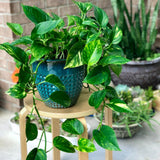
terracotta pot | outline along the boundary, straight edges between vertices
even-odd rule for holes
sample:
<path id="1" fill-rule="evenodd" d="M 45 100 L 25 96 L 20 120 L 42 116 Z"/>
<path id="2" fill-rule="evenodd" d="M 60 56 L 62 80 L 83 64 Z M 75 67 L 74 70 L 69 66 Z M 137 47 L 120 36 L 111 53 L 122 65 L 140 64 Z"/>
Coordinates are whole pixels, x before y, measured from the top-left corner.
<path id="1" fill-rule="evenodd" d="M 160 82 L 160 58 L 156 58 L 156 59 L 149 61 L 131 61 L 126 64 L 122 66 L 122 70 L 120 75 L 118 78 L 112 71 L 111 75 L 112 77 L 112 81 L 114 85 L 123 84 L 125 84 L 129 86 L 139 86 L 142 88 L 147 88 L 150 86 L 152 86 L 154 89 Z"/>

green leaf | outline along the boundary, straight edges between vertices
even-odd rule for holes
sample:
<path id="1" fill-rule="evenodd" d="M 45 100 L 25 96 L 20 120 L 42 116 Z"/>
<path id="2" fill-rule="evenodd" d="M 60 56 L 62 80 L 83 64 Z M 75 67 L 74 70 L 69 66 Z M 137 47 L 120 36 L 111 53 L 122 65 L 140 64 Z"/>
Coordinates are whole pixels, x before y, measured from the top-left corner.
<path id="1" fill-rule="evenodd" d="M 111 56 L 110 55 L 124 56 L 124 52 L 123 52 L 122 48 L 117 45 L 113 45 L 108 49 L 106 51 L 107 55 Z"/>
<path id="2" fill-rule="evenodd" d="M 130 61 L 130 60 L 127 59 L 123 57 L 114 55 L 110 55 L 112 56 L 105 56 L 100 60 L 100 64 L 103 66 L 110 65 L 108 64 L 120 65 L 124 64 Z"/>
<path id="3" fill-rule="evenodd" d="M 68 54 L 65 66 L 65 68 L 71 68 L 80 66 L 84 64 L 82 58 L 82 51 L 84 47 L 84 42 L 78 42 L 74 44 L 69 51 Z"/>
<path id="4" fill-rule="evenodd" d="M 122 30 L 117 26 L 116 25 L 113 29 L 114 34 L 112 44 L 118 44 L 122 39 L 122 35 L 123 37 L 122 32 Z"/>
<path id="5" fill-rule="evenodd" d="M 94 40 L 96 41 L 92 41 L 88 43 L 87 44 L 84 48 L 82 55 L 83 59 L 83 61 L 84 63 L 89 65 L 90 66 L 91 66 L 97 63 L 101 57 L 102 53 L 102 45 L 100 41 L 101 40 Z"/>
<path id="6" fill-rule="evenodd" d="M 27 141 L 31 141 L 37 138 L 38 134 L 38 130 L 36 124 L 32 123 L 30 123 L 30 120 L 27 120 L 26 127 L 26 133 Z"/>
<path id="7" fill-rule="evenodd" d="M 66 17 L 68 17 L 68 26 L 71 26 L 76 24 L 77 25 L 81 25 L 82 23 L 82 19 L 79 17 L 74 15 L 70 15 Z"/>
<path id="8" fill-rule="evenodd" d="M 89 19 L 90 20 L 86 20 L 81 23 L 84 25 L 90 26 L 94 28 L 98 28 L 97 24 L 93 21 L 95 20 Z"/>
<path id="9" fill-rule="evenodd" d="M 129 108 L 125 102 L 119 99 L 112 99 L 108 105 L 107 103 L 108 107 L 110 107 L 112 110 L 120 112 L 124 112 L 127 113 L 127 112 L 131 112 L 133 111 Z"/>
<path id="10" fill-rule="evenodd" d="M 90 41 L 95 41 L 98 37 L 99 39 L 99 37 L 101 34 L 101 32 L 98 32 L 98 33 L 90 35 L 91 36 L 87 37 L 87 43 L 92 42 Z"/>
<path id="11" fill-rule="evenodd" d="M 62 123 L 62 128 L 63 130 L 72 134 L 80 135 L 81 134 L 84 132 L 84 128 L 82 123 L 77 119 L 67 119 L 66 121 Z"/>
<path id="12" fill-rule="evenodd" d="M 30 78 L 31 78 L 31 71 L 29 66 L 27 65 L 22 65 L 20 69 L 19 76 L 18 74 L 19 78 L 19 82 L 18 80 L 19 83 L 24 83 L 24 84 L 28 83 Z"/>
<path id="13" fill-rule="evenodd" d="M 112 65 L 114 64 L 110 65 L 111 70 L 118 76 L 120 75 L 122 68 L 122 66 L 120 65 Z"/>
<path id="14" fill-rule="evenodd" d="M 83 138 L 80 138 L 78 141 L 78 151 L 83 152 L 92 152 L 96 151 L 95 145 L 94 144 L 91 140 Z"/>
<path id="15" fill-rule="evenodd" d="M 15 85 L 9 89 L 6 93 L 7 94 L 13 97 L 18 99 L 22 99 L 26 97 L 27 93 L 26 94 L 24 86 L 21 86 L 21 84 L 17 84 Z"/>
<path id="16" fill-rule="evenodd" d="M 106 95 L 106 90 L 104 89 L 105 90 L 101 90 L 94 92 L 93 92 L 89 98 L 89 105 L 91 106 L 95 106 L 93 107 L 98 108 L 102 102 L 102 100 L 103 102 Z"/>
<path id="17" fill-rule="evenodd" d="M 29 19 L 34 23 L 37 24 L 44 21 L 48 21 L 52 20 L 52 19 L 49 15 L 39 8 L 38 7 L 34 7 L 23 5 L 22 4 L 23 10 L 25 14 L 28 18 Z"/>
<path id="18" fill-rule="evenodd" d="M 64 91 L 57 91 L 53 92 L 50 96 L 50 99 L 59 104 L 64 105 L 62 106 L 66 107 L 70 106 L 71 102 L 70 98 L 66 92 Z"/>
<path id="19" fill-rule="evenodd" d="M 28 155 L 26 159 L 27 160 L 47 160 L 47 156 L 44 150 L 42 149 L 34 148 Z"/>
<path id="20" fill-rule="evenodd" d="M 13 45 L 18 45 L 23 44 L 24 45 L 28 45 L 32 44 L 32 40 L 31 40 L 30 36 L 22 36 L 24 37 L 19 37 L 21 38 L 17 39 L 10 44 Z"/>
<path id="21" fill-rule="evenodd" d="M 18 61 L 24 64 L 26 64 L 28 61 L 28 57 L 24 50 L 20 49 L 22 48 L 16 47 L 8 43 L 2 43 L 4 44 L 0 44 L 0 49 L 2 49 L 6 51 L 7 53 Z"/>
<path id="22" fill-rule="evenodd" d="M 71 144 L 68 140 L 61 136 L 58 136 L 54 138 L 53 141 L 54 146 L 58 149 L 62 151 L 70 153 L 74 153 L 75 152 L 74 145 L 73 147 L 72 142 Z"/>
<path id="23" fill-rule="evenodd" d="M 42 22 L 36 25 L 34 29 L 32 30 L 31 35 L 31 39 L 33 39 L 39 35 L 42 35 L 47 33 L 54 29 L 58 26 L 61 21 L 61 19 L 57 20 L 53 20 Z"/>
<path id="24" fill-rule="evenodd" d="M 88 2 L 82 3 L 84 2 L 80 2 L 73 0 L 72 0 L 79 8 L 81 11 L 82 12 L 86 14 L 90 9 L 92 9 L 93 6 L 92 3 Z"/>
<path id="25" fill-rule="evenodd" d="M 58 76 L 57 78 L 57 76 L 53 74 L 50 74 L 46 76 L 45 81 L 53 84 L 61 90 L 63 90 L 64 92 L 65 88 L 65 87 L 61 80 L 60 80 Z"/>
<path id="26" fill-rule="evenodd" d="M 120 150 L 116 137 L 114 130 L 111 127 L 104 125 L 100 128 L 100 131 L 96 129 L 94 130 L 93 131 L 93 136 L 95 139 L 95 140 L 99 146 L 100 145 L 103 148 L 109 150 L 116 151 L 120 151 Z"/>
<path id="27" fill-rule="evenodd" d="M 88 73 L 83 82 L 86 83 L 92 84 L 96 85 L 101 84 L 108 80 L 110 77 L 110 72 L 108 71 L 108 67 L 106 67 L 98 66 L 94 68 Z"/>
<path id="28" fill-rule="evenodd" d="M 116 91 L 113 87 L 109 86 L 106 86 L 105 91 L 106 89 L 106 98 L 108 98 L 110 100 L 116 98 L 117 100 L 118 96 Z"/>
<path id="29" fill-rule="evenodd" d="M 109 20 L 107 15 L 105 11 L 100 8 L 96 6 L 94 6 L 94 14 L 96 19 L 99 23 L 99 24 L 102 28 L 106 28 L 107 24 L 108 24 L 108 20 Z"/>
<path id="30" fill-rule="evenodd" d="M 44 56 L 50 53 L 51 49 L 50 47 L 42 45 L 42 44 L 35 42 L 31 45 L 31 50 L 33 57 L 37 60 L 38 60 Z"/>
<path id="31" fill-rule="evenodd" d="M 21 25 L 16 23 L 11 23 L 7 22 L 8 27 L 17 35 L 21 36 L 23 33 L 23 29 Z"/>

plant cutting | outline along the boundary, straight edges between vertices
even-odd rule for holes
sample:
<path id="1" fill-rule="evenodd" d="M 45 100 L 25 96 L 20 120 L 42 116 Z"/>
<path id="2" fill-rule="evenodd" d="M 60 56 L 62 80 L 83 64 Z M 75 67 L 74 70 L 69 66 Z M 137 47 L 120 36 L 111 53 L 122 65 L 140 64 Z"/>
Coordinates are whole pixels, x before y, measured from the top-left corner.
<path id="1" fill-rule="evenodd" d="M 25 98 L 28 94 L 32 94 L 33 102 L 33 107 L 30 115 L 32 115 L 35 110 L 42 125 L 42 137 L 44 136 L 45 140 L 45 145 L 43 149 L 38 147 L 42 139 L 41 137 L 39 144 L 27 155 L 27 160 L 34 159 L 31 158 L 47 160 L 47 152 L 46 148 L 47 144 L 47 139 L 43 121 L 38 111 L 36 104 L 36 100 L 44 102 L 52 101 L 54 103 L 67 107 L 72 105 L 71 96 L 68 92 L 63 80 L 57 73 L 53 72 L 46 71 L 48 75 L 42 74 L 41 68 L 45 68 L 44 63 L 48 63 L 53 60 L 57 61 L 60 60 L 65 71 L 69 69 L 76 69 L 85 65 L 86 71 L 87 72 L 83 82 L 93 86 L 88 88 L 91 92 L 91 95 L 88 101 L 91 106 L 95 107 L 95 110 L 102 106 L 102 116 L 104 113 L 104 108 L 107 107 L 119 112 L 132 112 L 125 102 L 118 98 L 115 89 L 109 86 L 111 80 L 111 76 L 109 66 L 112 66 L 112 70 L 118 75 L 120 71 L 114 65 L 121 65 L 127 63 L 129 60 L 123 57 L 123 51 L 118 45 L 122 38 L 122 31 L 116 26 L 112 27 L 109 23 L 107 14 L 101 9 L 89 2 L 84 3 L 76 1 L 72 1 L 80 10 L 80 16 L 72 15 L 68 15 L 68 24 L 66 25 L 63 19 L 54 13 L 49 14 L 40 9 L 40 8 L 22 5 L 23 10 L 28 19 L 36 25 L 29 36 L 23 36 L 23 29 L 21 25 L 13 23 L 7 23 L 14 33 L 20 36 L 20 38 L 11 43 L 6 43 L 0 44 L 0 49 L 4 50 L 15 59 L 16 66 L 19 68 L 19 73 L 15 75 L 18 77 L 18 83 L 12 87 L 7 92 L 7 94 L 20 99 Z M 120 151 L 115 134 L 112 128 L 106 125 L 102 125 L 102 120 L 97 128 L 93 131 L 93 137 L 91 140 L 83 138 L 78 139 L 78 145 L 74 145 L 66 139 L 64 137 L 58 136 L 53 139 L 53 146 L 63 151 L 72 153 L 76 150 L 84 152 L 92 152 L 96 150 L 93 142 L 95 141 L 104 149 Z M 84 132 L 84 128 L 80 121 L 76 119 L 68 119 L 62 124 L 62 128 L 66 131 L 73 134 L 80 135 Z M 37 128 L 35 124 L 31 123 L 30 117 L 28 117 L 26 125 L 26 133 L 27 141 L 33 141 L 37 136 Z M 56 90 L 52 90 L 48 97 L 37 98 L 36 93 L 38 88 L 39 88 L 44 84 L 49 86 L 52 84 Z M 94 11 L 94 17 L 88 17 L 87 14 L 92 8 Z M 25 45 L 25 49 L 18 47 L 19 43 Z M 115 48 L 119 51 L 118 56 L 114 51 Z M 48 64 L 47 68 L 53 67 L 53 64 Z M 106 101 L 107 98 L 110 102 Z"/>
<path id="2" fill-rule="evenodd" d="M 128 64 L 123 65 L 121 74 L 118 79 L 113 73 L 112 79 L 115 85 L 122 84 L 126 84 L 129 86 L 137 86 L 139 85 L 144 88 L 151 86 L 155 89 L 158 84 L 160 80 L 158 76 L 156 76 L 160 74 L 160 61 L 159 54 L 154 52 L 153 46 L 156 39 L 157 33 L 156 23 L 157 21 L 159 5 L 159 0 L 157 2 L 151 16 L 151 6 L 148 10 L 144 0 L 139 0 L 137 9 L 134 13 L 133 10 L 132 0 L 130 0 L 130 6 L 127 6 L 124 0 L 111 0 L 112 5 L 114 13 L 114 18 L 115 22 L 123 32 L 123 36 L 122 40 L 119 44 L 123 50 L 126 57 L 131 60 Z"/>

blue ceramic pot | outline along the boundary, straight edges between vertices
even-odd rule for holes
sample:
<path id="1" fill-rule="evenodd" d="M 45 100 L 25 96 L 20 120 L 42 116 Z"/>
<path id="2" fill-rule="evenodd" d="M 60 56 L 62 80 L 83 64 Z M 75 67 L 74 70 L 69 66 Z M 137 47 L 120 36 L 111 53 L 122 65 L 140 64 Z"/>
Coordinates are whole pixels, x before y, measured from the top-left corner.
<path id="1" fill-rule="evenodd" d="M 85 67 L 83 66 L 78 67 L 74 68 L 70 68 L 64 69 L 65 64 L 65 60 L 46 60 L 48 61 L 44 62 L 39 66 L 36 78 L 36 83 L 38 83 L 44 81 L 46 76 L 49 74 L 53 74 L 59 77 L 59 78 L 63 83 L 66 88 L 66 91 L 69 96 L 71 100 L 71 104 L 69 107 L 73 106 L 76 103 L 81 91 L 83 83 L 82 82 L 85 76 Z M 52 92 L 57 91 L 58 89 L 57 87 L 50 83 L 46 82 L 37 86 L 37 89 L 40 95 L 43 100 L 48 99 Z M 67 108 L 63 106 L 52 101 L 53 100 L 49 100 L 45 102 L 46 105 L 53 108 Z M 35 62 L 32 67 L 33 67 L 34 72 L 39 62 Z"/>

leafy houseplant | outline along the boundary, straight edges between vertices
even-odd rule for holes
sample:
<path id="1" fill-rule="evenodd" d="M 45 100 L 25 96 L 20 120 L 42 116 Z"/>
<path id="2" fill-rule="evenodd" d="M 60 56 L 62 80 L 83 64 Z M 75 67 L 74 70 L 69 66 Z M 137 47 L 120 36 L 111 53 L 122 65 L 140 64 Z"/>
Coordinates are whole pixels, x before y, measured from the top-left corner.
<path id="1" fill-rule="evenodd" d="M 127 6 L 124 0 L 111 0 L 112 5 L 114 13 L 115 22 L 123 32 L 123 37 L 120 45 L 123 50 L 126 57 L 132 61 L 124 65 L 123 65 L 121 74 L 118 80 L 113 73 L 112 79 L 115 85 L 122 84 L 126 84 L 129 86 L 135 86 L 139 85 L 144 88 L 148 88 L 150 86 L 156 87 L 160 80 L 158 76 L 156 76 L 160 74 L 160 58 L 156 58 L 160 55 L 154 52 L 153 47 L 157 34 L 156 23 L 158 15 L 159 4 L 159 0 L 157 2 L 153 11 L 152 18 L 151 15 L 151 8 L 147 9 L 144 0 L 139 0 L 137 10 L 133 14 L 133 9 L 132 0 L 130 0 L 130 6 Z"/>
<path id="2" fill-rule="evenodd" d="M 83 82 L 93 86 L 88 88 L 92 91 L 89 100 L 89 104 L 97 109 L 102 105 L 102 116 L 105 107 L 108 107 L 119 112 L 132 112 L 122 100 L 118 99 L 115 89 L 109 86 L 111 79 L 109 65 L 117 75 L 120 71 L 114 66 L 125 64 L 129 60 L 121 56 L 123 53 L 121 49 L 118 45 L 122 38 L 122 32 L 117 26 L 111 27 L 108 22 L 108 15 L 101 9 L 89 2 L 84 3 L 76 1 L 72 1 L 77 5 L 80 10 L 80 16 L 72 15 L 68 16 L 68 25 L 65 25 L 64 20 L 52 12 L 51 16 L 42 10 L 36 7 L 22 5 L 25 15 L 36 25 L 29 36 L 22 36 L 23 32 L 23 29 L 21 25 L 13 23 L 7 23 L 14 33 L 20 36 L 20 38 L 11 43 L 6 43 L 0 44 L 0 49 L 4 50 L 15 59 L 16 65 L 19 69 L 18 78 L 18 83 L 12 87 L 6 93 L 18 99 L 25 98 L 29 94 L 33 94 L 33 108 L 31 114 L 32 116 L 34 110 L 36 111 L 41 123 L 43 131 L 41 137 L 45 136 L 45 144 L 44 149 L 40 149 L 39 145 L 30 152 L 27 157 L 27 160 L 31 160 L 33 156 L 36 159 L 40 159 L 39 155 L 41 155 L 41 159 L 46 160 L 47 156 L 46 144 L 47 146 L 46 134 L 42 118 L 40 117 L 38 109 L 34 100 L 44 101 L 42 102 L 48 101 L 48 99 L 38 99 L 36 96 L 37 87 L 45 82 L 50 83 L 57 87 L 58 89 L 50 95 L 49 99 L 59 104 L 67 107 L 71 105 L 70 97 L 67 93 L 64 85 L 60 78 L 53 73 L 46 76 L 42 82 L 38 82 L 36 79 L 38 75 L 39 69 L 44 62 L 52 60 L 65 59 L 65 64 L 64 69 L 75 68 L 86 65 L 87 74 Z M 61 150 L 67 152 L 75 152 L 75 150 L 86 152 L 92 152 L 96 150 L 93 142 L 94 140 L 102 147 L 106 149 L 120 151 L 115 134 L 112 128 L 106 125 L 102 125 L 102 120 L 98 127 L 93 132 L 93 138 L 90 140 L 82 138 L 78 139 L 78 147 L 72 144 L 64 138 L 60 136 L 53 138 L 53 147 L 56 147 Z M 76 119 L 68 119 L 61 125 L 64 130 L 73 134 L 79 135 L 83 133 L 84 129 L 83 125 Z M 26 133 L 27 141 L 31 141 L 37 137 L 37 126 L 31 122 L 29 117 L 26 124 Z M 94 17 L 88 17 L 86 13 L 93 8 L 94 10 Z M 27 45 L 25 49 L 18 47 L 19 44 Z M 115 50 L 118 50 L 120 54 L 116 55 Z M 38 62 L 35 68 L 32 66 Z M 105 99 L 111 100 L 108 103 Z"/>

